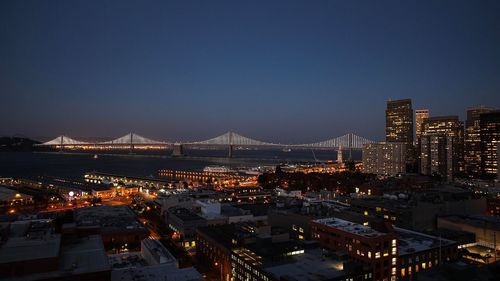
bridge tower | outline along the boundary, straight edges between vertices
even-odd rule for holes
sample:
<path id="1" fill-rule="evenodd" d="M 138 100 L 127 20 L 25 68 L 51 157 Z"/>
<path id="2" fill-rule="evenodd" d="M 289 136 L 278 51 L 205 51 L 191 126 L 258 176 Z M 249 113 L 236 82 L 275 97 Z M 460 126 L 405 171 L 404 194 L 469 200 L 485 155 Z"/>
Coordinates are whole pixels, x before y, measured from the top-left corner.
<path id="1" fill-rule="evenodd" d="M 133 135 L 135 134 L 131 133 L 130 134 L 130 152 L 128 153 L 133 154 L 134 149 L 133 140 Z"/>
<path id="2" fill-rule="evenodd" d="M 350 133 L 348 135 L 349 152 L 349 160 L 351 163 L 352 159 L 352 155 L 353 139 L 353 135 L 354 134 Z"/>
<path id="3" fill-rule="evenodd" d="M 60 137 L 60 150 L 61 154 L 63 151 L 64 145 L 63 147 L 64 141 L 64 137 L 62 134 Z"/>
<path id="4" fill-rule="evenodd" d="M 232 158 L 233 154 L 233 133 L 231 130 L 229 133 L 229 141 L 228 154 L 228 158 Z"/>
<path id="5" fill-rule="evenodd" d="M 180 143 L 175 143 L 173 146 L 172 156 L 175 157 L 180 157 L 184 155 L 183 149 L 183 145 Z"/>

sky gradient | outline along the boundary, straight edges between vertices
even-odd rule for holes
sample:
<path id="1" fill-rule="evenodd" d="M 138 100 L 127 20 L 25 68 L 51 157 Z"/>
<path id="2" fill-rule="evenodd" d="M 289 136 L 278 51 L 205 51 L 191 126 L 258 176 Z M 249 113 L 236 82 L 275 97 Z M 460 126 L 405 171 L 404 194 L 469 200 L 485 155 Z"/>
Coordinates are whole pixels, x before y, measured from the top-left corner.
<path id="1" fill-rule="evenodd" d="M 312 1 L 308 0 L 214 1 L 10 1 L 0 1 L 0 135 L 23 135 L 33 137 L 54 137 L 61 134 L 78 137 L 117 137 L 132 131 L 155 139 L 176 140 L 201 140 L 232 130 L 260 140 L 285 143 L 319 141 L 352 132 L 376 141 L 384 139 L 385 103 L 388 99 L 412 98 L 414 108 L 429 108 L 432 115 L 459 115 L 463 120 L 466 107 L 482 104 L 500 108 L 500 1 Z"/>

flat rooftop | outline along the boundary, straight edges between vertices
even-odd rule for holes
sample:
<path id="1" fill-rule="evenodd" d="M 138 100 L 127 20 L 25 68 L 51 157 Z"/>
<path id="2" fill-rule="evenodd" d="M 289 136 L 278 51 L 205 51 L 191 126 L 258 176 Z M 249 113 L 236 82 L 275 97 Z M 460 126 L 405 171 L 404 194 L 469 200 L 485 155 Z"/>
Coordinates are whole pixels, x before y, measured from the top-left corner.
<path id="1" fill-rule="evenodd" d="M 438 217 L 451 222 L 470 225 L 481 228 L 492 229 L 500 231 L 500 218 L 492 216 L 480 215 L 471 215 L 467 216 L 455 215 L 450 216 L 446 216 Z"/>
<path id="2" fill-rule="evenodd" d="M 380 236 L 385 235 L 385 233 L 380 232 L 371 228 L 371 227 L 337 218 L 327 218 L 323 219 L 314 220 L 313 222 L 325 225 L 334 228 L 342 230 L 342 231 L 362 236 L 369 238 L 379 237 Z"/>
<path id="3" fill-rule="evenodd" d="M 111 281 L 189 281 L 202 280 L 202 276 L 200 274 L 196 269 L 192 267 L 180 269 L 174 268 L 170 268 L 166 266 L 162 265 L 157 265 L 155 266 L 150 266 L 117 270 L 113 270 L 111 274 Z"/>
<path id="4" fill-rule="evenodd" d="M 7 241 L 0 246 L 0 263 L 6 263 L 42 259 L 58 257 L 61 243 L 61 234 L 54 234 L 50 221 L 38 220 L 40 221 L 18 221 L 10 223 L 10 233 Z"/>
<path id="5" fill-rule="evenodd" d="M 189 210 L 185 208 L 179 207 L 173 207 L 169 209 L 169 214 L 170 212 L 173 216 L 174 215 L 183 221 L 189 221 L 204 220 L 204 218 Z"/>
<path id="6" fill-rule="evenodd" d="M 441 238 L 409 230 L 395 227 L 395 230 L 398 236 L 398 255 L 401 256 L 408 254 L 416 253 L 436 248 L 449 246 L 457 243 L 451 240 Z"/>
<path id="7" fill-rule="evenodd" d="M 128 206 L 92 206 L 94 207 L 82 208 L 78 208 L 74 210 L 74 219 L 77 227 L 101 226 L 103 233 L 120 231 L 123 232 L 137 232 L 135 231 L 147 232 L 147 229 L 143 225 L 138 222 L 134 213 Z"/>
<path id="8" fill-rule="evenodd" d="M 73 240 L 63 242 L 61 250 L 59 262 L 59 269 L 65 274 L 70 271 L 73 274 L 78 274 L 88 272 L 97 272 L 110 270 L 110 266 L 104 247 L 101 237 L 98 235 L 92 235 Z"/>
<path id="9" fill-rule="evenodd" d="M 328 280 L 340 277 L 346 274 L 343 270 L 343 262 L 341 261 L 330 258 L 325 258 L 320 249 L 314 249 L 301 254 L 299 254 L 293 257 L 291 262 L 284 264 L 266 267 L 263 269 L 276 277 L 276 279 L 280 279 L 284 277 L 288 277 L 294 280 L 304 280 L 313 281 Z"/>

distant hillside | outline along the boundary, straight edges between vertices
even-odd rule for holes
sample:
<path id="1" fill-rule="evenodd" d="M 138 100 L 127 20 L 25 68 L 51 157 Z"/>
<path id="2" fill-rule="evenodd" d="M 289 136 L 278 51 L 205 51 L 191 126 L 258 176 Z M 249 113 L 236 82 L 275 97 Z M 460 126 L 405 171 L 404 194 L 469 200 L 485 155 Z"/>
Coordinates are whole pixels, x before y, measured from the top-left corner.
<path id="1" fill-rule="evenodd" d="M 0 137 L 0 151 L 31 151 L 33 150 L 33 146 L 34 144 L 38 144 L 39 142 L 30 139 L 18 137 Z"/>

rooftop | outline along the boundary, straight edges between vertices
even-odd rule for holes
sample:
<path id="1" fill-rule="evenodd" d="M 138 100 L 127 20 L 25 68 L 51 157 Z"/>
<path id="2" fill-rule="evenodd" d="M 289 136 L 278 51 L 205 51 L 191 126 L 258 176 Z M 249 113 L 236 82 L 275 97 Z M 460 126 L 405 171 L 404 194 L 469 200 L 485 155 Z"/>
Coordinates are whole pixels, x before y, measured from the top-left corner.
<path id="1" fill-rule="evenodd" d="M 444 216 L 439 219 L 443 219 L 456 223 L 466 224 L 471 225 L 482 228 L 493 229 L 500 231 L 500 218 L 492 216 L 478 215 L 471 215 L 465 216 L 457 215 L 454 215 L 450 216 Z"/>
<path id="2" fill-rule="evenodd" d="M 100 226 L 103 233 L 109 232 L 122 231 L 128 232 L 131 231 L 142 231 L 146 232 L 147 230 L 143 225 L 138 222 L 134 213 L 128 206 L 94 206 L 92 207 L 75 209 L 74 214 L 75 222 L 78 227 L 83 227 Z"/>
<path id="3" fill-rule="evenodd" d="M 449 246 L 457 243 L 454 241 L 437 237 L 405 229 L 399 228 L 395 228 L 396 232 L 398 236 L 398 255 L 401 256 L 412 253 L 426 251 L 428 250 L 445 246 Z"/>
<path id="4" fill-rule="evenodd" d="M 384 233 L 375 230 L 368 226 L 366 226 L 356 223 L 344 220 L 337 218 L 327 218 L 323 219 L 314 220 L 313 222 L 331 227 L 342 230 L 342 231 L 362 236 L 372 238 L 384 235 Z"/>
<path id="5" fill-rule="evenodd" d="M 111 281 L 187 281 L 202 280 L 200 273 L 192 267 L 180 269 L 174 268 L 169 268 L 162 265 L 155 266 L 149 266 L 145 267 L 131 268 L 119 270 L 113 270 L 111 276 Z"/>
<path id="6" fill-rule="evenodd" d="M 172 207 L 170 208 L 169 208 L 168 212 L 174 215 L 183 221 L 189 221 L 204 220 L 204 218 L 189 210 L 185 208 L 179 207 Z"/>
<path id="7" fill-rule="evenodd" d="M 29 260 L 33 260 L 50 258 L 54 258 L 58 256 L 61 242 L 61 235 L 53 233 L 53 229 L 50 221 L 38 220 L 34 221 L 18 221 L 5 225 L 5 227 L 10 227 L 10 233 L 7 241 L 0 246 L 0 263 L 5 263 Z"/>
<path id="8" fill-rule="evenodd" d="M 285 278 L 285 279 L 314 281 L 318 280 L 330 280 L 347 274 L 343 270 L 343 261 L 333 259 L 324 257 L 320 249 L 314 249 L 298 255 L 294 256 L 289 263 L 273 266 L 265 267 L 264 270 L 272 274 L 278 279 Z"/>

